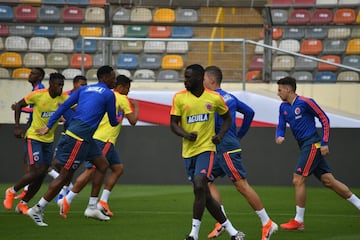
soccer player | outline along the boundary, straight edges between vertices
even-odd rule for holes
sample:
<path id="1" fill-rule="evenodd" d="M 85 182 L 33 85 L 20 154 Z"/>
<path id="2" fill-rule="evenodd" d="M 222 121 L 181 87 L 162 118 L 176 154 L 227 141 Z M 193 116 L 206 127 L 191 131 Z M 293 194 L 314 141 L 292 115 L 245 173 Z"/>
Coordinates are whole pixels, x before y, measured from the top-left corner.
<path id="1" fill-rule="evenodd" d="M 16 207 L 16 211 L 26 214 L 28 210 L 27 203 L 38 191 L 47 173 L 52 160 L 53 152 L 54 133 L 58 122 L 54 122 L 54 127 L 47 135 L 39 136 L 35 130 L 48 123 L 50 117 L 57 109 L 68 97 L 68 96 L 62 93 L 64 82 L 64 76 L 58 73 L 51 73 L 49 81 L 49 88 L 36 91 L 29 94 L 19 101 L 15 107 L 15 128 L 14 130 L 15 136 L 21 138 L 23 135 L 20 123 L 21 109 L 31 103 L 33 109 L 31 125 L 27 130 L 25 135 L 26 143 L 26 151 L 29 169 L 15 185 L 6 190 L 4 205 L 5 209 L 10 210 L 12 207 L 16 192 L 29 184 L 28 190 L 20 202 Z"/>
<path id="2" fill-rule="evenodd" d="M 185 240 L 198 240 L 199 231 L 203 214 L 205 207 L 216 220 L 222 224 L 233 240 L 244 240 L 245 234 L 236 230 L 221 210 L 219 203 L 211 196 L 208 184 L 208 180 L 211 174 L 212 167 L 216 148 L 215 144 L 219 144 L 231 124 L 231 116 L 227 107 L 223 99 L 218 93 L 205 89 L 203 85 L 204 75 L 204 70 L 202 66 L 197 64 L 186 66 L 184 77 L 185 77 L 185 89 L 176 93 L 173 98 L 173 102 L 170 114 L 170 127 L 173 133 L 182 137 L 182 155 L 189 180 L 192 182 L 194 195 L 193 211 L 192 228 Z M 220 115 L 223 121 L 219 131 L 215 135 L 215 115 L 216 111 Z"/>
<path id="3" fill-rule="evenodd" d="M 115 145 L 121 129 L 121 123 L 114 127 L 110 125 L 106 113 L 93 137 L 106 158 L 110 165 L 111 172 L 106 180 L 104 189 L 99 202 L 97 197 L 90 197 L 88 207 L 89 208 L 93 205 L 97 204 L 97 207 L 109 216 L 114 216 L 108 205 L 108 200 L 111 192 L 117 181 L 123 173 L 124 166 L 120 158 L 115 149 Z M 117 109 L 122 109 L 118 113 L 119 118 L 126 117 L 131 125 L 135 125 L 138 119 L 138 104 L 134 99 L 130 102 L 127 96 L 128 95 L 132 80 L 122 74 L 117 77 L 117 83 L 114 92 L 116 99 L 116 105 Z M 60 209 L 60 214 L 65 218 L 67 217 L 67 213 L 70 209 L 70 204 L 76 196 L 86 185 L 96 172 L 96 169 L 91 162 L 87 162 L 86 169 L 77 179 L 72 190 L 68 193 L 64 199 L 58 202 Z M 93 186 L 95 189 L 97 186 Z"/>
<path id="4" fill-rule="evenodd" d="M 28 77 L 28 81 L 32 86 L 32 92 L 40 89 L 44 89 L 45 87 L 42 82 L 42 79 L 43 81 L 45 75 L 45 71 L 41 68 L 32 68 Z M 32 118 L 33 106 L 34 105 L 30 105 L 28 106 L 24 106 L 21 110 L 21 112 L 27 113 L 29 114 L 27 124 L 27 128 L 30 127 Z M 28 165 L 27 161 L 28 157 L 26 153 L 24 153 L 23 163 L 24 165 L 24 171 L 25 173 L 29 171 Z M 21 193 L 14 198 L 17 199 L 22 199 L 25 195 L 28 189 L 28 185 L 26 185 Z M 15 111 L 16 103 L 15 103 L 11 105 L 11 109 Z M 49 175 L 50 175 L 54 172 L 50 172 Z"/>
<path id="5" fill-rule="evenodd" d="M 60 138 L 57 147 L 55 159 L 62 168 L 58 177 L 51 182 L 46 192 L 36 205 L 28 210 L 28 214 L 38 226 L 48 226 L 43 221 L 43 210 L 48 204 L 59 192 L 65 183 L 71 180 L 74 173 L 84 160 L 89 159 L 96 167 L 98 171 L 93 180 L 100 186 L 104 178 L 104 175 L 108 167 L 107 161 L 98 147 L 92 137 L 104 115 L 107 111 L 110 124 L 114 126 L 118 125 L 118 119 L 116 114 L 115 99 L 114 93 L 110 90 L 115 86 L 116 81 L 115 72 L 111 66 L 103 66 L 98 69 L 97 73 L 98 83 L 85 86 L 74 92 L 67 101 L 66 100 L 51 117 L 48 123 L 43 127 L 38 129 L 38 135 L 46 135 L 63 113 L 77 103 L 74 115 L 67 130 Z M 85 212 L 85 216 L 92 217 L 103 213 L 95 206 Z M 94 194 L 97 196 L 101 188 L 94 190 Z M 109 217 L 103 220 L 109 220 Z"/>
<path id="6" fill-rule="evenodd" d="M 254 116 L 254 112 L 253 109 L 238 99 L 233 95 L 221 89 L 222 75 L 221 69 L 215 66 L 210 66 L 205 69 L 204 82 L 204 86 L 209 89 L 218 92 L 223 98 L 227 106 L 232 117 L 232 123 L 230 128 L 226 133 L 222 141 L 216 145 L 216 156 L 212 172 L 212 177 L 209 183 L 210 192 L 217 201 L 221 204 L 221 197 L 219 192 L 214 182 L 214 179 L 227 175 L 233 183 L 238 191 L 242 194 L 259 217 L 262 224 L 262 240 L 268 240 L 274 232 L 276 232 L 278 228 L 277 224 L 271 220 L 262 204 L 261 199 L 255 191 L 249 184 L 246 178 L 246 171 L 242 163 L 241 148 L 239 140 L 243 138 L 248 131 Z M 219 236 L 224 230 L 220 223 L 216 223 L 215 228 L 208 236 L 208 238 L 214 238 Z M 236 126 L 236 112 L 243 114 L 244 118 L 241 126 L 237 132 Z M 220 131 L 222 120 L 220 116 L 216 113 L 215 118 L 215 131 L 216 133 Z M 221 205 L 222 209 L 225 215 L 224 207 Z"/>
<path id="7" fill-rule="evenodd" d="M 329 149 L 328 145 L 329 139 L 330 125 L 328 117 L 318 104 L 313 99 L 302 96 L 296 95 L 296 80 L 290 77 L 286 77 L 277 81 L 278 87 L 278 95 L 283 102 L 281 104 L 279 108 L 279 117 L 275 140 L 277 144 L 282 144 L 284 141 L 285 132 L 287 124 L 289 125 L 294 137 L 297 141 L 300 149 L 300 155 L 293 174 L 293 183 L 295 188 L 296 210 L 295 218 L 286 223 L 280 225 L 282 229 L 291 230 L 304 230 L 304 217 L 306 201 L 306 180 L 309 175 L 314 174 L 317 179 L 321 181 L 324 186 L 330 188 L 340 196 L 351 203 L 360 210 L 360 199 L 354 194 L 350 190 L 346 185 L 335 178 L 331 172 L 331 170 L 325 158 L 329 153 Z M 321 137 L 318 133 L 315 123 L 315 117 L 320 121 L 322 128 L 322 132 Z"/>
<path id="8" fill-rule="evenodd" d="M 65 91 L 65 94 L 68 94 L 69 96 L 82 86 L 86 86 L 87 84 L 87 80 L 86 76 L 78 75 L 73 78 L 73 87 L 71 90 Z M 64 130 L 65 132 L 68 127 L 70 122 L 74 114 L 74 111 L 76 106 L 73 106 L 64 113 L 62 117 L 64 122 Z M 64 185 L 60 192 L 58 196 L 55 200 L 56 202 L 61 199 L 66 195 L 68 191 L 72 189 L 73 185 L 70 181 Z M 59 170 L 60 172 L 61 166 L 57 166 L 57 161 L 54 161 L 53 165 L 54 165 L 58 172 Z"/>

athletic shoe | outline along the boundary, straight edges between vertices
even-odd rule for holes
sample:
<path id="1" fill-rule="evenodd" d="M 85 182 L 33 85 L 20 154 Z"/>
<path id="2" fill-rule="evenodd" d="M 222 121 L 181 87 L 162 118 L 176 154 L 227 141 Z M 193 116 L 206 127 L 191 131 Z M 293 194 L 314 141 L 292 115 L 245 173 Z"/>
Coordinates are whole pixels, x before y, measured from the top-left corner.
<path id="1" fill-rule="evenodd" d="M 190 236 L 188 236 L 183 240 L 195 240 L 194 237 Z"/>
<path id="2" fill-rule="evenodd" d="M 35 223 L 39 226 L 48 226 L 48 224 L 44 223 L 43 220 L 43 213 L 37 205 L 35 205 L 35 206 L 29 209 L 28 210 L 27 215 L 31 217 Z"/>
<path id="3" fill-rule="evenodd" d="M 15 210 L 15 212 L 19 213 L 24 214 L 26 215 L 28 211 L 28 207 L 26 203 L 21 203 L 21 202 L 17 204 Z"/>
<path id="4" fill-rule="evenodd" d="M 110 220 L 110 217 L 105 215 L 95 206 L 88 206 L 84 213 L 84 216 L 90 218 L 92 218 L 103 221 L 107 221 Z"/>
<path id="5" fill-rule="evenodd" d="M 67 213 L 70 209 L 70 204 L 67 202 L 66 197 L 61 199 L 57 202 L 57 203 L 60 208 L 60 213 L 59 211 L 60 215 L 64 218 L 67 218 Z"/>
<path id="6" fill-rule="evenodd" d="M 208 236 L 209 239 L 218 237 L 219 236 L 223 233 L 225 229 L 221 224 L 217 222 L 215 225 L 215 227 L 212 231 L 212 232 L 209 233 Z"/>
<path id="7" fill-rule="evenodd" d="M 26 194 L 28 190 L 23 190 L 20 194 L 15 197 L 15 199 L 23 199 Z"/>
<path id="8" fill-rule="evenodd" d="M 301 223 L 295 220 L 296 219 L 292 219 L 287 223 L 285 223 L 280 225 L 281 227 L 282 228 L 286 230 L 304 230 L 304 224 L 302 221 Z"/>
<path id="9" fill-rule="evenodd" d="M 104 214 L 111 217 L 114 215 L 112 211 L 110 209 L 107 203 L 107 202 L 100 200 L 97 205 L 97 206 L 103 213 Z"/>
<path id="10" fill-rule="evenodd" d="M 10 210 L 12 209 L 13 202 L 15 197 L 15 193 L 12 192 L 11 188 L 8 188 L 5 193 L 5 198 L 3 202 L 5 209 Z"/>
<path id="11" fill-rule="evenodd" d="M 262 240 L 269 240 L 272 234 L 274 234 L 278 229 L 278 225 L 274 222 L 270 220 L 269 220 L 265 226 L 263 226 L 262 231 Z"/>
<path id="12" fill-rule="evenodd" d="M 244 240 L 245 238 L 245 234 L 244 233 L 239 231 L 236 235 L 232 236 L 230 240 Z"/>

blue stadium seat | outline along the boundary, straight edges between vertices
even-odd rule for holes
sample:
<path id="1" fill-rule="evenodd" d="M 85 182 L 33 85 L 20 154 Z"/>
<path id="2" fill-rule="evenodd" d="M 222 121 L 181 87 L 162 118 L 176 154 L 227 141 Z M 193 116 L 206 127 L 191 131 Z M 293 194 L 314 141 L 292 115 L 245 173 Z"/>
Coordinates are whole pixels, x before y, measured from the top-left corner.
<path id="1" fill-rule="evenodd" d="M 6 6 L 2 5 L 0 7 L 0 21 L 3 22 L 8 21 L 12 21 L 14 17 L 14 15 L 11 7 L 10 6 Z"/>
<path id="2" fill-rule="evenodd" d="M 139 62 L 137 56 L 138 55 L 132 54 L 120 54 L 117 60 L 116 66 L 119 68 L 124 69 L 133 70 L 137 68 L 139 64 Z"/>
<path id="3" fill-rule="evenodd" d="M 56 36 L 55 26 L 36 26 L 34 30 L 34 36 L 43 37 L 52 38 Z"/>
<path id="4" fill-rule="evenodd" d="M 315 79 L 319 84 L 320 82 L 329 83 L 334 82 L 335 84 L 337 77 L 336 79 L 336 74 L 333 72 L 327 71 L 323 71 L 325 72 L 317 72 L 315 75 Z"/>
<path id="5" fill-rule="evenodd" d="M 84 42 L 84 53 L 95 53 L 97 51 L 97 47 L 96 40 L 88 39 L 87 38 Z M 82 49 L 82 39 L 80 38 L 76 40 L 75 46 L 75 50 L 77 53 L 81 53 Z"/>
<path id="6" fill-rule="evenodd" d="M 192 38 L 193 36 L 193 28 L 190 26 L 174 26 L 173 28 L 172 26 L 172 30 L 171 37 L 174 38 Z"/>

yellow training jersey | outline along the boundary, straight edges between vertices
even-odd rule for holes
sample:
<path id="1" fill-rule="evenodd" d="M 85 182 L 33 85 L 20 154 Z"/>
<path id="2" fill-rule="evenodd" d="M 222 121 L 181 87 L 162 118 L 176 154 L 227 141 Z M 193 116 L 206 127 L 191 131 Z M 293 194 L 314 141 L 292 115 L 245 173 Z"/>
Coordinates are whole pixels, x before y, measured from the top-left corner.
<path id="1" fill-rule="evenodd" d="M 116 126 L 114 127 L 110 125 L 107 112 L 105 114 L 96 131 L 93 136 L 93 138 L 101 141 L 106 142 L 108 141 L 115 145 L 117 139 L 120 132 L 121 126 L 121 122 Z M 133 112 L 128 97 L 119 93 L 115 91 L 114 92 L 116 100 L 116 107 L 117 111 L 120 107 L 121 110 L 117 113 L 118 117 L 122 119 L 124 116 Z"/>
<path id="2" fill-rule="evenodd" d="M 196 141 L 190 141 L 184 138 L 182 140 L 182 155 L 185 159 L 206 151 L 215 151 L 216 148 L 211 139 L 215 134 L 215 111 L 222 115 L 229 111 L 222 97 L 216 92 L 205 89 L 202 95 L 199 97 L 194 96 L 190 91 L 184 90 L 176 93 L 173 98 L 173 102 L 170 114 L 172 115 L 181 116 L 181 127 L 187 132 L 197 132 L 198 136 Z"/>
<path id="3" fill-rule="evenodd" d="M 31 125 L 28 129 L 26 133 L 26 137 L 32 139 L 46 143 L 50 143 L 54 141 L 54 133 L 57 126 L 57 123 L 51 128 L 47 134 L 40 136 L 37 134 L 36 130 L 43 127 L 48 123 L 49 119 L 52 115 L 58 108 L 69 96 L 63 93 L 63 95 L 52 98 L 49 93 L 49 89 L 41 89 L 30 93 L 24 97 L 25 102 L 30 105 L 31 103 L 33 106 L 33 117 Z"/>

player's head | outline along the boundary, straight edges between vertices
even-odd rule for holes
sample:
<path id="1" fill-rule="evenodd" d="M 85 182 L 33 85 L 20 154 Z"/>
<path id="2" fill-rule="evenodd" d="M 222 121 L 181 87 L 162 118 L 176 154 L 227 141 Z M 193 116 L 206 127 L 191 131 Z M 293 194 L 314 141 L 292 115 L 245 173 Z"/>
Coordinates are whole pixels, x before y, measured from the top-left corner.
<path id="1" fill-rule="evenodd" d="M 198 90 L 203 88 L 204 73 L 204 69 L 201 65 L 197 64 L 193 64 L 186 67 L 184 75 L 185 80 L 184 85 L 185 83 L 185 88 L 190 91 Z"/>
<path id="2" fill-rule="evenodd" d="M 28 78 L 28 81 L 33 84 L 33 83 L 40 82 L 44 79 L 45 73 L 45 72 L 42 68 L 36 67 L 34 68 L 32 68 Z"/>
<path id="3" fill-rule="evenodd" d="M 62 93 L 65 78 L 64 75 L 54 72 L 56 73 L 51 73 L 49 79 L 49 92 L 52 97 L 60 96 Z"/>
<path id="4" fill-rule="evenodd" d="M 114 88 L 116 83 L 115 73 L 112 67 L 107 65 L 100 67 L 97 71 L 97 77 L 99 82 L 103 82 L 110 88 Z"/>
<path id="5" fill-rule="evenodd" d="M 278 87 L 278 91 L 277 95 L 281 98 L 281 100 L 290 102 L 291 101 L 293 100 L 294 95 L 296 91 L 296 79 L 295 79 L 291 77 L 284 77 L 277 81 Z"/>
<path id="6" fill-rule="evenodd" d="M 130 89 L 132 80 L 126 76 L 124 75 L 118 75 L 116 79 L 116 83 L 115 90 L 121 94 L 124 95 L 128 95 L 128 93 Z"/>
<path id="7" fill-rule="evenodd" d="M 213 90 L 220 87 L 222 80 L 223 77 L 222 72 L 220 68 L 216 66 L 207 66 L 209 67 L 205 68 L 204 79 L 204 85 L 205 87 Z"/>
<path id="8" fill-rule="evenodd" d="M 73 90 L 75 90 L 82 86 L 86 86 L 87 84 L 87 78 L 85 76 L 81 75 L 78 75 L 74 77 L 73 80 Z"/>

